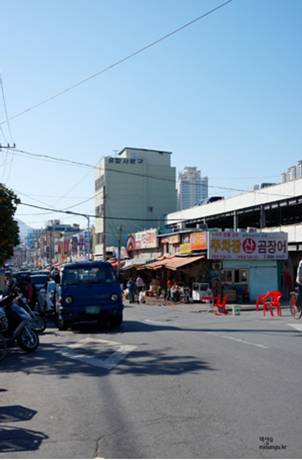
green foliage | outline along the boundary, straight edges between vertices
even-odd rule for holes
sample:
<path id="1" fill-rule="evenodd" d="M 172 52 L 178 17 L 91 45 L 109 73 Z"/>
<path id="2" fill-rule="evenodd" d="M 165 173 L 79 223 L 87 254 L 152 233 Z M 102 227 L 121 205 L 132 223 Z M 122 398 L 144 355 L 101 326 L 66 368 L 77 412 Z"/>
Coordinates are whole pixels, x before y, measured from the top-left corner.
<path id="1" fill-rule="evenodd" d="M 16 211 L 18 205 L 20 201 L 13 191 L 7 188 L 2 184 L 0 182 L 0 266 L 2 266 L 13 254 L 14 247 L 19 244 L 19 228 L 16 220 L 14 220 L 14 215 Z"/>

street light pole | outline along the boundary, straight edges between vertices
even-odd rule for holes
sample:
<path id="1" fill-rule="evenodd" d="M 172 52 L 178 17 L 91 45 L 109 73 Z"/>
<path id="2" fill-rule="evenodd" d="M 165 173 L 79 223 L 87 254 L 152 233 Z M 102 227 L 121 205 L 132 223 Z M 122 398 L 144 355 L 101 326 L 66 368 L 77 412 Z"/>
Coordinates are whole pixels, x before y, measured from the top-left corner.
<path id="1" fill-rule="evenodd" d="M 122 226 L 119 227 L 118 238 L 118 253 L 117 274 L 119 280 L 120 274 L 120 270 L 121 252 L 121 246 L 122 230 Z"/>

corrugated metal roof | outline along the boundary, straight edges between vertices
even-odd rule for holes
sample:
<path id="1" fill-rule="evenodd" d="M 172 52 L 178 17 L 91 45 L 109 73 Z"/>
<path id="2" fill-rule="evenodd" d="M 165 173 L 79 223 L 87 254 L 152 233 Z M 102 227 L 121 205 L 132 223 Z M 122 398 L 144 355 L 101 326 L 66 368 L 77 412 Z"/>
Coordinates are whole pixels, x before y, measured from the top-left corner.
<path id="1" fill-rule="evenodd" d="M 205 255 L 200 255 L 198 256 L 187 256 L 189 257 L 173 256 L 163 257 L 151 263 L 146 265 L 145 268 L 155 270 L 159 269 L 164 267 L 171 270 L 176 270 L 181 267 L 197 262 L 205 258 Z"/>

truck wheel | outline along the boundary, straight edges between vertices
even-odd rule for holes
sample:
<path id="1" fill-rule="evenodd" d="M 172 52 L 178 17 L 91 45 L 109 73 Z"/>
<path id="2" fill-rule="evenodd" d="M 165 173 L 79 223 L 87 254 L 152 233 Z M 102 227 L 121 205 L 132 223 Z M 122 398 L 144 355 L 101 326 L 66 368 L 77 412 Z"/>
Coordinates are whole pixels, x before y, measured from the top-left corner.
<path id="1" fill-rule="evenodd" d="M 124 314 L 120 313 L 118 315 L 111 317 L 110 324 L 111 322 L 111 327 L 114 329 L 119 329 L 122 323 L 123 319 L 123 315 Z"/>
<path id="2" fill-rule="evenodd" d="M 58 319 L 58 329 L 62 331 L 67 330 L 69 326 L 69 325 L 66 321 L 62 319 Z"/>

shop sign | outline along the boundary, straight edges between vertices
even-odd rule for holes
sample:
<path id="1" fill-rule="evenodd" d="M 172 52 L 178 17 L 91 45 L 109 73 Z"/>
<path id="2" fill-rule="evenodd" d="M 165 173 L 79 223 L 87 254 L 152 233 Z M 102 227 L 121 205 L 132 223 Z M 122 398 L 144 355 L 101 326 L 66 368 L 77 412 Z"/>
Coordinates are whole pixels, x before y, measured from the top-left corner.
<path id="1" fill-rule="evenodd" d="M 174 235 L 173 235 L 161 238 L 161 244 L 178 244 L 180 241 L 180 235 L 178 234 Z"/>
<path id="2" fill-rule="evenodd" d="M 139 232 L 135 233 L 135 249 L 137 250 L 144 249 L 157 248 L 158 246 L 158 236 L 157 229 L 152 229 L 141 232 Z"/>
<path id="3" fill-rule="evenodd" d="M 68 239 L 64 239 L 63 246 L 65 255 L 66 254 L 69 252 L 69 241 Z"/>
<path id="4" fill-rule="evenodd" d="M 206 232 L 195 232 L 190 234 L 190 239 L 191 251 L 207 250 L 207 236 Z"/>
<path id="5" fill-rule="evenodd" d="M 88 253 L 90 252 L 90 233 L 89 231 L 85 231 L 84 234 L 84 242 L 85 252 Z"/>
<path id="6" fill-rule="evenodd" d="M 183 243 L 182 245 L 181 243 L 179 250 L 179 254 L 187 254 L 191 253 L 191 243 Z"/>
<path id="7" fill-rule="evenodd" d="M 72 237 L 71 246 L 72 244 L 72 253 L 75 254 L 77 253 L 78 245 L 78 240 L 76 236 Z"/>
<path id="8" fill-rule="evenodd" d="M 122 164 L 120 165 L 127 164 L 142 164 L 144 160 L 143 159 L 125 158 L 113 157 L 109 157 L 108 159 L 108 163 L 113 164 Z"/>
<path id="9" fill-rule="evenodd" d="M 209 244 L 208 249 L 208 259 L 217 260 L 288 260 L 288 237 L 287 233 L 281 232 L 262 233 L 250 232 L 209 232 L 208 235 Z"/>
<path id="10" fill-rule="evenodd" d="M 127 253 L 129 257 L 131 257 L 133 256 L 133 252 L 135 249 L 136 244 L 135 239 L 135 235 L 133 234 L 129 234 L 127 242 Z"/>

